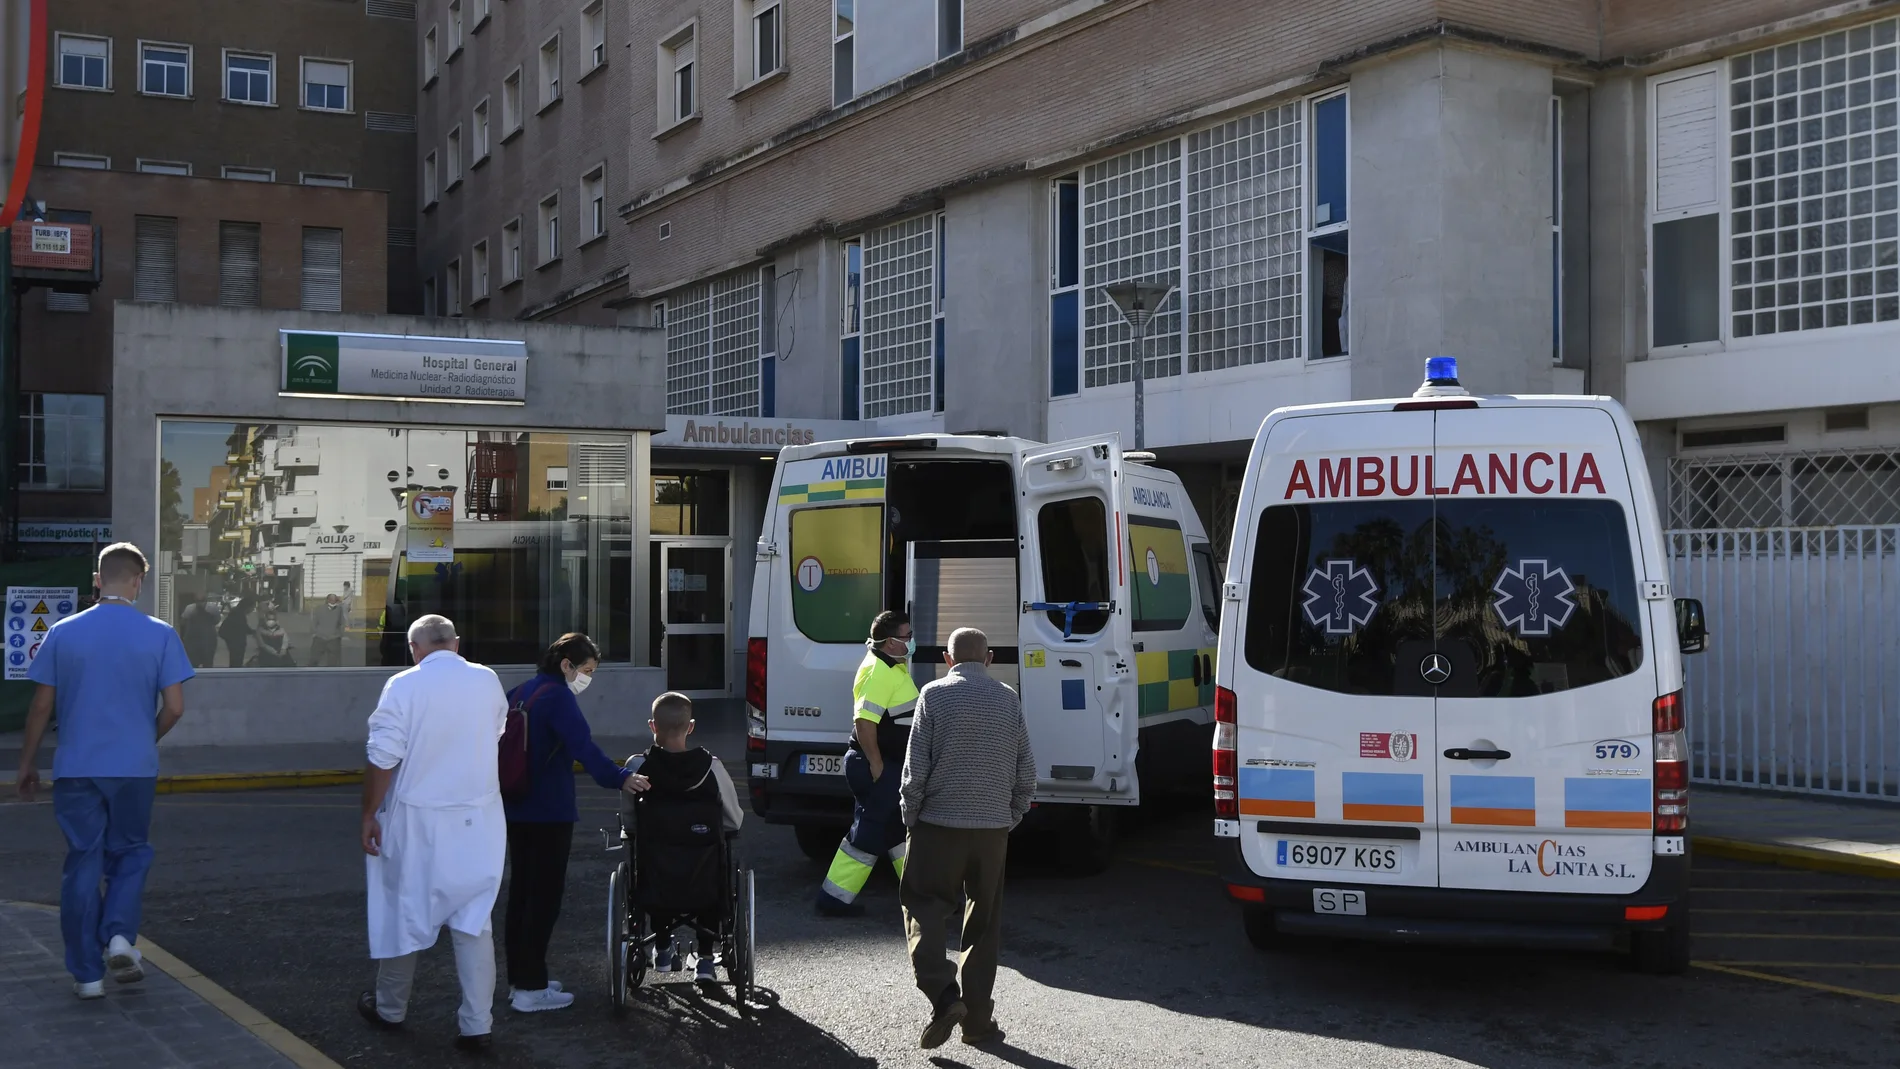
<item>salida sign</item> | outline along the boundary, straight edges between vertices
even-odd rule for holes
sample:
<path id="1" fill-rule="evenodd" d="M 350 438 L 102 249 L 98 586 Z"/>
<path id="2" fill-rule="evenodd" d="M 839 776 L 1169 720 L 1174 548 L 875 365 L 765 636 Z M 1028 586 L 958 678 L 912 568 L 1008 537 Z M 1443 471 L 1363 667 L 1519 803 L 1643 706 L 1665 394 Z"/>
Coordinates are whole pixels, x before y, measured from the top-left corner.
<path id="1" fill-rule="evenodd" d="M 1536 451 L 1526 454 L 1512 453 L 1458 454 L 1455 466 L 1449 453 L 1442 468 L 1432 454 L 1343 457 L 1295 460 L 1283 497 L 1287 500 L 1333 499 L 1425 496 L 1475 496 L 1505 494 L 1556 495 L 1607 494 L 1594 452 L 1577 453 Z M 1453 472 L 1448 486 L 1440 482 L 1446 469 Z"/>

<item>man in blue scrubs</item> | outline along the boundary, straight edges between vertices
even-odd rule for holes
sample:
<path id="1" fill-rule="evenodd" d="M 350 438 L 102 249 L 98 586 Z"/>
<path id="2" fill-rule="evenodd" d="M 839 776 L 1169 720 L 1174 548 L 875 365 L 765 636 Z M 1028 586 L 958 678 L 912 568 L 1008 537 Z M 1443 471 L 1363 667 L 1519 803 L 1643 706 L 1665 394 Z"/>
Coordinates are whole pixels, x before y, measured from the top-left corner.
<path id="1" fill-rule="evenodd" d="M 70 846 L 61 882 L 61 926 L 76 994 L 82 999 L 103 998 L 106 970 L 122 983 L 143 979 L 141 957 L 136 947 L 143 887 L 153 854 L 148 838 L 158 768 L 157 742 L 183 715 L 182 683 L 195 675 L 176 631 L 135 607 L 149 564 L 140 549 L 121 542 L 102 551 L 94 581 L 100 593 L 97 604 L 49 629 L 28 674 L 38 687 L 29 707 L 17 784 L 23 797 L 32 801 L 41 781 L 34 762 L 47 723 L 57 707 L 59 731 L 53 771 L 53 813 Z"/>

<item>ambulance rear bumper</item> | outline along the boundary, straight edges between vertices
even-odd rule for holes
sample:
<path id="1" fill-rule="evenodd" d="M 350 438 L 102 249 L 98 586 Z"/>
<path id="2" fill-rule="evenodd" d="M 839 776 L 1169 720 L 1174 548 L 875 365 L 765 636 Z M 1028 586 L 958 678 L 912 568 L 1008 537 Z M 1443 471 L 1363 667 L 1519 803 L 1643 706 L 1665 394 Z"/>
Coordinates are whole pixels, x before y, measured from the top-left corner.
<path id="1" fill-rule="evenodd" d="M 1646 884 L 1628 895 L 1555 894 L 1362 884 L 1347 880 L 1299 881 L 1260 877 L 1245 864 L 1238 841 L 1226 841 L 1220 869 L 1231 898 L 1240 889 L 1257 889 L 1265 900 L 1242 903 L 1274 911 L 1276 930 L 1287 933 L 1402 942 L 1611 950 L 1629 931 L 1660 930 L 1677 921 L 1686 905 L 1690 856 L 1656 856 Z M 1362 891 L 1367 912 L 1362 916 L 1315 913 L 1313 891 L 1320 888 Z M 1626 908 L 1669 906 L 1663 917 L 1640 921 L 1626 920 Z"/>
<path id="2" fill-rule="evenodd" d="M 768 824 L 849 824 L 852 818 L 853 800 L 844 775 L 808 775 L 800 772 L 800 757 L 806 753 L 830 755 L 845 753 L 845 745 L 804 742 L 780 742 L 768 739 L 765 754 L 747 753 L 750 810 Z M 770 775 L 759 775 L 761 767 L 770 768 Z"/>

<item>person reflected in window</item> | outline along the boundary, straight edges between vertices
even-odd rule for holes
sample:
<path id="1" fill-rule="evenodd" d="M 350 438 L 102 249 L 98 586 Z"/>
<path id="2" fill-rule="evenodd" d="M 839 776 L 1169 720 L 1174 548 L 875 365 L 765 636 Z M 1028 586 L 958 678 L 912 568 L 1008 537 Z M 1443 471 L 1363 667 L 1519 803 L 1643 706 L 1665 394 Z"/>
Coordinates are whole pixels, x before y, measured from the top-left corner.
<path id="1" fill-rule="evenodd" d="M 274 609 L 267 608 L 263 613 L 256 635 L 259 646 L 254 662 L 257 667 L 293 667 L 294 661 L 290 655 L 288 635 L 281 625 Z"/>
<path id="2" fill-rule="evenodd" d="M 253 629 L 248 617 L 252 606 L 250 599 L 238 595 L 228 607 L 217 632 L 227 648 L 228 667 L 236 668 L 245 666 L 249 644 Z"/>

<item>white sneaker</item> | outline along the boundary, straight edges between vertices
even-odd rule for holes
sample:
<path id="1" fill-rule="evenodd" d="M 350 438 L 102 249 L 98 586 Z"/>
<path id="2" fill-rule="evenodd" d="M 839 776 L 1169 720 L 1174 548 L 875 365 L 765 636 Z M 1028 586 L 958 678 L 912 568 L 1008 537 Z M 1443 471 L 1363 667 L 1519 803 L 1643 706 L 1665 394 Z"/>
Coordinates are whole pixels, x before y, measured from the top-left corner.
<path id="1" fill-rule="evenodd" d="M 143 980 L 142 955 L 123 935 L 116 935 L 112 939 L 106 953 L 106 964 L 114 979 L 120 983 L 129 983 Z"/>
<path id="2" fill-rule="evenodd" d="M 554 980 L 549 980 L 547 987 L 548 991 L 561 992 L 565 990 L 561 982 Z M 508 995 L 510 999 L 520 990 L 511 985 L 508 989 Z"/>
<path id="3" fill-rule="evenodd" d="M 82 1000 L 104 999 L 105 993 L 103 981 L 80 982 L 76 981 L 73 986 L 74 994 Z"/>
<path id="4" fill-rule="evenodd" d="M 539 991 L 516 991 L 510 998 L 511 1007 L 515 1012 L 531 1013 L 562 1009 L 572 1005 L 575 999 L 574 994 L 550 988 Z"/>

